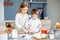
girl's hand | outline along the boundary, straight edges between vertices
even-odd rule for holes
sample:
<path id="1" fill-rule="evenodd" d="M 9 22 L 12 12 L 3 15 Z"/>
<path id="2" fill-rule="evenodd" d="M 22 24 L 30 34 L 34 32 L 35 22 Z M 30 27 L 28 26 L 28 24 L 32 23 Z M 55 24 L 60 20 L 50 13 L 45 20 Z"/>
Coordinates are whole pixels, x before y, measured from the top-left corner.
<path id="1" fill-rule="evenodd" d="M 28 30 L 28 33 L 31 33 L 31 30 Z"/>
<path id="2" fill-rule="evenodd" d="M 28 33 L 31 33 L 30 27 L 32 26 L 28 24 Z"/>

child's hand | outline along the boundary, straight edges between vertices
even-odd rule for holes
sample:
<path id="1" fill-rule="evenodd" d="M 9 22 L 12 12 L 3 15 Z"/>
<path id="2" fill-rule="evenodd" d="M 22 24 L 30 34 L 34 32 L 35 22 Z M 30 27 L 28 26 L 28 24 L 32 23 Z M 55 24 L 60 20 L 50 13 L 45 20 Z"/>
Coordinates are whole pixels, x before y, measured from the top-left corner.
<path id="1" fill-rule="evenodd" d="M 28 33 L 31 33 L 31 30 L 28 30 Z"/>
<path id="2" fill-rule="evenodd" d="M 28 33 L 31 33 L 30 27 L 32 26 L 28 24 Z"/>
<path id="3" fill-rule="evenodd" d="M 41 25 L 38 25 L 38 28 L 41 28 Z"/>
<path id="4" fill-rule="evenodd" d="M 29 30 L 28 32 L 29 34 L 33 34 L 35 33 L 30 31 L 32 30 Z"/>

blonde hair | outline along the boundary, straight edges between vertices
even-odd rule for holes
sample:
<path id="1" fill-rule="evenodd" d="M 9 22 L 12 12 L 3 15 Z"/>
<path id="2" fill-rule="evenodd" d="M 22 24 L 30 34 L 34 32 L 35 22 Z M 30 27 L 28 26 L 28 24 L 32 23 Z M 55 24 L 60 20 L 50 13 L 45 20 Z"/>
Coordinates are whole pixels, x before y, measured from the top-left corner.
<path id="1" fill-rule="evenodd" d="M 27 7 L 29 7 L 28 2 L 22 2 L 19 8 L 18 12 L 22 12 L 22 9 L 25 7 L 29 8 Z"/>

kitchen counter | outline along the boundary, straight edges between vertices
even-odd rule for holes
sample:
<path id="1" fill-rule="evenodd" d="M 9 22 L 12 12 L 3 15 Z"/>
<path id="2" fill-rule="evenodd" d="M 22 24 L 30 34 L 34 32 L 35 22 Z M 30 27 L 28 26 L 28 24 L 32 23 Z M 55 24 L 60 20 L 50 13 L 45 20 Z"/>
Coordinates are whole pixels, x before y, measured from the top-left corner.
<path id="1" fill-rule="evenodd" d="M 32 35 L 29 34 L 20 34 L 18 35 L 18 40 L 27 40 L 26 38 L 29 38 L 29 40 L 34 40 L 34 38 L 32 38 Z M 13 40 L 13 38 L 11 37 L 11 33 L 10 36 L 7 33 L 0 33 L 0 40 Z M 42 23 L 42 27 L 43 27 L 49 30 L 51 26 L 51 20 L 41 20 Z M 60 31 L 57 31 L 55 32 L 56 35 L 55 35 L 55 39 L 52 39 L 52 40 L 60 40 L 59 38 L 57 38 L 57 36 L 56 36 L 58 34 L 58 37 L 60 37 L 59 33 L 60 34 Z M 15 21 L 14 20 L 11 21 L 11 20 L 10 21 L 5 21 L 5 24 L 7 22 L 9 23 L 9 22 L 12 23 L 13 25 L 11 25 L 15 27 L 14 24 L 15 24 Z M 51 39 L 48 39 L 48 38 L 46 40 L 51 40 Z M 24 35 L 23 37 L 22 35 Z M 29 35 L 28 37 L 27 35 Z M 43 28 L 42 28 L 43 29 Z M 26 36 L 27 36 L 27 37 Z M 30 38 L 29 37 L 30 37 Z"/>
<path id="2" fill-rule="evenodd" d="M 35 40 L 32 36 L 31 34 L 19 34 L 18 36 L 18 40 L 28 40 L 26 39 L 31 40 Z M 7 33 L 0 33 L 0 40 L 15 40 L 11 37 L 11 33 L 10 36 L 9 38 Z M 54 38 L 56 39 L 51 39 L 54 40 L 60 40 L 59 38 Z M 46 38 L 48 39 L 45 40 L 52 40 L 50 39 Z M 59 37 L 60 37 L 60 36 L 59 35 Z M 41 40 L 42 40 L 42 39 L 41 38 Z"/>
<path id="3" fill-rule="evenodd" d="M 19 36 L 18 40 L 27 40 L 27 39 L 23 37 L 20 35 Z M 31 37 L 32 38 L 28 39 L 29 40 L 36 40 Z M 60 40 L 60 39 L 51 39 L 54 40 Z M 47 40 L 52 40 L 50 39 L 44 39 Z M 8 40 L 12 40 L 14 39 L 10 39 Z M 27 38 L 28 38 L 28 37 L 27 36 Z M 42 40 L 42 39 L 41 38 L 41 40 Z"/>

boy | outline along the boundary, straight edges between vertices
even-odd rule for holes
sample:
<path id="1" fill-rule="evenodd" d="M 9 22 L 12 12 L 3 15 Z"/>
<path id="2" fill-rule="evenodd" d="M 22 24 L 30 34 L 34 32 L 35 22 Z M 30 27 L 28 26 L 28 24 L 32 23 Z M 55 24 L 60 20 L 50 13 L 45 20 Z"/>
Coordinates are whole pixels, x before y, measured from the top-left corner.
<path id="1" fill-rule="evenodd" d="M 29 33 L 38 33 L 40 29 L 41 25 L 41 22 L 38 18 L 38 10 L 36 9 L 32 9 L 31 15 L 32 17 L 28 22 L 28 29 Z"/>

